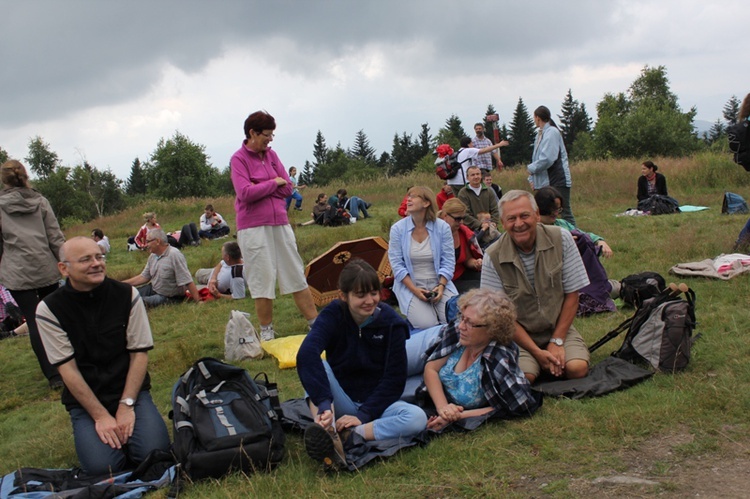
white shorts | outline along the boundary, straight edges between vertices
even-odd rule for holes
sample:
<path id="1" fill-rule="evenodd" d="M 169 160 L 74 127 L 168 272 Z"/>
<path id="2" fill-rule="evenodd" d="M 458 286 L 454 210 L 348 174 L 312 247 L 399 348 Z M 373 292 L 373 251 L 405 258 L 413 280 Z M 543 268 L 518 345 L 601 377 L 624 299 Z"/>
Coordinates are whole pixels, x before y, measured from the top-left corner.
<path id="1" fill-rule="evenodd" d="M 245 268 L 245 277 L 252 298 L 259 298 L 276 299 L 275 291 L 277 279 L 281 294 L 291 294 L 306 289 L 308 285 L 305 278 L 303 262 L 298 252 L 295 237 L 290 225 L 264 226 L 243 229 L 237 232 L 237 239 L 243 256 Z"/>

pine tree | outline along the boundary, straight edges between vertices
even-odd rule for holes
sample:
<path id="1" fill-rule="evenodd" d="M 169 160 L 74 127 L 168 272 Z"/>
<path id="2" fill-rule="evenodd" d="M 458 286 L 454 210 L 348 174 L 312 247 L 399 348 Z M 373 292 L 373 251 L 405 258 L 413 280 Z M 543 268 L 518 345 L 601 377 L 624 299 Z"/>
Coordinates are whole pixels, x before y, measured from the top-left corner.
<path id="1" fill-rule="evenodd" d="M 325 140 L 320 130 L 318 130 L 314 146 L 313 154 L 315 161 L 313 164 L 313 171 L 322 165 L 328 162 L 329 155 L 329 151 L 326 146 Z"/>
<path id="2" fill-rule="evenodd" d="M 5 163 L 9 158 L 7 151 L 5 151 L 1 146 L 0 149 L 0 164 Z"/>
<path id="3" fill-rule="evenodd" d="M 312 164 L 307 160 L 306 160 L 301 172 L 299 180 L 299 183 L 308 185 L 312 183 L 314 176 L 314 168 Z"/>
<path id="4" fill-rule="evenodd" d="M 718 117 L 716 121 L 707 132 L 704 133 L 704 141 L 708 143 L 709 145 L 714 143 L 721 139 L 724 135 L 726 130 L 725 126 Z"/>
<path id="5" fill-rule="evenodd" d="M 740 102 L 738 98 L 733 94 L 732 97 L 728 100 L 723 109 L 723 116 L 725 121 L 727 125 L 731 125 L 736 123 L 739 114 L 740 106 Z"/>
<path id="6" fill-rule="evenodd" d="M 420 158 L 428 154 L 432 151 L 433 147 L 433 139 L 430 134 L 430 129 L 427 123 L 423 123 L 421 126 L 421 130 L 417 140 L 418 140 L 418 146 L 419 154 Z"/>
<path id="7" fill-rule="evenodd" d="M 561 109 L 562 114 L 558 115 L 559 120 L 559 127 L 563 137 L 566 150 L 570 152 L 575 141 L 579 134 L 586 132 L 590 132 L 592 121 L 585 108 L 585 104 L 580 104 L 577 100 L 573 99 L 570 88 L 562 104 Z"/>
<path id="8" fill-rule="evenodd" d="M 356 158 L 360 159 L 369 164 L 376 164 L 376 150 L 370 146 L 369 141 L 363 129 L 359 130 L 355 136 L 355 142 L 353 147 L 349 151 L 350 154 Z"/>
<path id="9" fill-rule="evenodd" d="M 137 156 L 132 163 L 130 175 L 126 184 L 126 194 L 132 196 L 146 194 L 147 190 L 147 186 L 146 179 L 139 159 Z"/>
<path id="10" fill-rule="evenodd" d="M 503 151 L 503 162 L 508 166 L 524 164 L 528 164 L 531 159 L 534 142 L 536 138 L 536 132 L 534 123 L 521 97 L 519 97 L 518 103 L 514 112 L 510 127 L 509 135 L 508 139 L 510 143 Z"/>
<path id="11" fill-rule="evenodd" d="M 461 120 L 453 113 L 446 121 L 445 130 L 449 132 L 449 134 L 459 142 L 464 137 L 468 136 L 466 132 L 463 127 Z"/>

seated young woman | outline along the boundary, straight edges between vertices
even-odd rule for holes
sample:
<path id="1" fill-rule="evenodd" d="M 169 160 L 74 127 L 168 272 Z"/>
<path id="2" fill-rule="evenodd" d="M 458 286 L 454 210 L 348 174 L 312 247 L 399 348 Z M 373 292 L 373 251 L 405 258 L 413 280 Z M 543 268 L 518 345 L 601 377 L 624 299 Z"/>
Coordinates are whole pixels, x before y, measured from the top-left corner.
<path id="1" fill-rule="evenodd" d="M 459 317 L 441 330 L 439 339 L 425 354 L 427 361 L 424 372 L 424 383 L 438 414 L 428 420 L 428 428 L 437 431 L 460 419 L 479 416 L 495 411 L 496 417 L 507 418 L 530 416 L 542 405 L 541 394 L 531 390 L 531 386 L 518 364 L 518 348 L 512 339 L 516 324 L 515 306 L 502 292 L 486 289 L 474 289 L 461 296 L 458 301 Z"/>
<path id="2" fill-rule="evenodd" d="M 298 374 L 308 398 L 314 422 L 306 429 L 304 439 L 306 449 L 311 458 L 322 462 L 328 469 L 347 466 L 343 445 L 352 431 L 367 440 L 409 439 L 426 429 L 427 418 L 423 410 L 417 406 L 399 400 L 406 382 L 407 366 L 405 343 L 408 333 L 408 324 L 391 308 L 380 301 L 380 281 L 374 268 L 361 259 L 352 259 L 342 270 L 339 279 L 339 297 L 321 311 L 301 346 L 297 356 Z M 321 360 L 322 352 L 326 352 L 326 361 Z"/>
<path id="3" fill-rule="evenodd" d="M 447 223 L 437 217 L 435 196 L 428 187 L 414 186 L 408 191 L 407 216 L 391 226 L 388 254 L 394 277 L 393 291 L 397 298 L 400 310 L 415 329 L 424 329 L 440 324 L 446 324 L 445 309 L 447 301 L 458 292 L 452 281 L 455 269 L 455 255 L 451 230 Z"/>
<path id="4" fill-rule="evenodd" d="M 659 195 L 668 196 L 667 185 L 665 176 L 661 173 L 657 173 L 658 166 L 651 161 L 645 161 L 641 166 L 641 175 L 638 180 L 637 191 L 637 198 L 639 202 L 654 195 Z"/>
<path id="5" fill-rule="evenodd" d="M 460 293 L 479 287 L 480 283 L 483 253 L 476 240 L 474 232 L 463 223 L 467 210 L 466 205 L 457 198 L 447 199 L 437 216 L 449 225 L 453 239 L 453 246 L 455 254 L 455 268 L 452 280 L 458 291 Z"/>

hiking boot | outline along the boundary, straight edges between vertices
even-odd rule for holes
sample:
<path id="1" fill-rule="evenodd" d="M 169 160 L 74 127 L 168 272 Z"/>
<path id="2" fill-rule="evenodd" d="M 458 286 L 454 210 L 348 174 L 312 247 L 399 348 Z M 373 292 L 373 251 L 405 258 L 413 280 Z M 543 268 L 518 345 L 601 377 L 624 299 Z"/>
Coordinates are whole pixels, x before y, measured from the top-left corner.
<path id="1" fill-rule="evenodd" d="M 304 442 L 306 451 L 311 458 L 322 463 L 326 470 L 338 470 L 347 468 L 347 463 L 341 440 L 335 430 L 333 425 L 326 430 L 320 425 L 313 423 L 307 427 L 304 433 Z"/>
<path id="2" fill-rule="evenodd" d="M 261 327 L 260 334 L 260 338 L 262 342 L 270 341 L 274 339 L 275 339 L 275 330 L 272 328 L 267 328 L 265 329 Z"/>

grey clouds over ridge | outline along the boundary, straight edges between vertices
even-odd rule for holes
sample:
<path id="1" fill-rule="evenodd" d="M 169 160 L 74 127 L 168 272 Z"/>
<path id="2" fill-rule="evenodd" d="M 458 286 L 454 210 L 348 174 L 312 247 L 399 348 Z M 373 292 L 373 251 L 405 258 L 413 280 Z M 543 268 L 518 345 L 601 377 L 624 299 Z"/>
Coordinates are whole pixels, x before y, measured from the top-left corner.
<path id="1" fill-rule="evenodd" d="M 236 1 L 214 2 L 182 1 L 1 1 L 7 22 L 0 34 L 0 145 L 13 156 L 25 157 L 28 138 L 40 134 L 68 165 L 78 163 L 82 154 L 99 168 L 109 167 L 124 179 L 135 156 L 145 161 L 159 139 L 179 130 L 205 146 L 215 166 L 223 168 L 241 140 L 241 122 L 249 112 L 265 108 L 277 118 L 279 129 L 274 146 L 287 166 L 311 159 L 315 134 L 320 128 L 331 147 L 339 141 L 348 148 L 358 129 L 364 129 L 377 151 L 389 151 L 394 133 L 418 133 L 420 123 L 428 122 L 433 133 L 455 112 L 469 128 L 491 102 L 507 123 L 520 96 L 530 109 L 544 103 L 556 113 L 568 88 L 592 112 L 604 93 L 624 91 L 644 65 L 665 65 L 683 110 L 697 105 L 699 119 L 715 121 L 729 96 L 750 92 L 750 68 L 731 37 L 743 31 L 750 9 L 746 1 L 622 2 L 570 1 L 463 3 L 448 1 Z"/>

